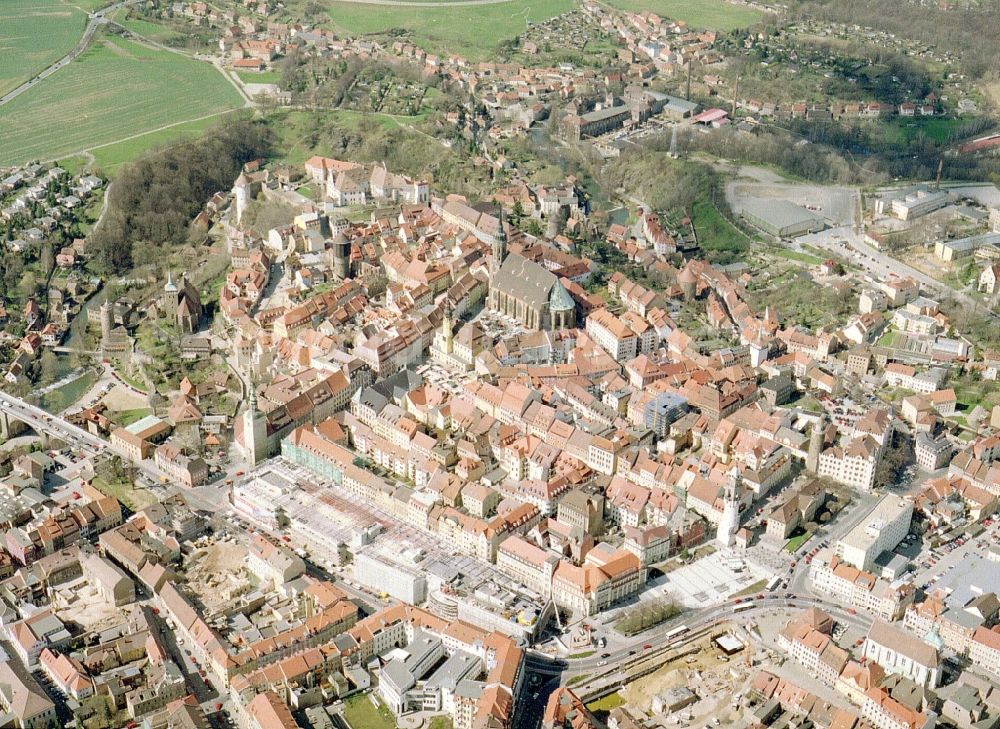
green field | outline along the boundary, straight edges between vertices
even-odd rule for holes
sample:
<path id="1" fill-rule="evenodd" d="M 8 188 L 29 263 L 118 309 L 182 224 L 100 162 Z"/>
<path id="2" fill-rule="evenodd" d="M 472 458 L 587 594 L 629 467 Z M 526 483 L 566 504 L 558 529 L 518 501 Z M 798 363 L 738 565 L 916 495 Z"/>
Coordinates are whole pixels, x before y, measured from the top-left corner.
<path id="1" fill-rule="evenodd" d="M 785 248 L 775 248 L 772 252 L 777 256 L 791 260 L 801 262 L 810 265 L 817 265 L 823 262 L 823 259 L 805 252 L 797 251 Z"/>
<path id="2" fill-rule="evenodd" d="M 608 4 L 620 9 L 634 12 L 651 11 L 665 18 L 684 21 L 690 26 L 697 29 L 712 29 L 720 31 L 729 31 L 736 28 L 746 28 L 758 22 L 764 15 L 760 12 L 745 6 L 731 4 L 721 0 L 607 0 Z"/>
<path id="3" fill-rule="evenodd" d="M 0 108 L 0 165 L 18 164 L 35 159 L 54 159 L 94 147 L 121 141 L 179 122 L 190 121 L 243 105 L 239 93 L 213 66 L 178 54 L 117 38 L 100 38 L 74 62 L 33 89 Z"/>
<path id="4" fill-rule="evenodd" d="M 91 148 L 92 162 L 86 155 L 78 155 L 60 161 L 60 166 L 71 171 L 78 171 L 89 165 L 107 175 L 113 176 L 120 166 L 137 158 L 148 150 L 155 147 L 166 146 L 198 137 L 207 129 L 218 123 L 228 112 L 222 114 L 179 124 L 131 138 L 127 140 L 97 147 Z"/>
<path id="5" fill-rule="evenodd" d="M 146 39 L 161 44 L 168 45 L 176 39 L 182 37 L 179 33 L 169 27 L 158 23 L 150 22 L 140 18 L 126 18 L 120 10 L 116 19 L 119 24 Z"/>
<path id="6" fill-rule="evenodd" d="M 334 2 L 329 12 L 334 23 L 342 30 L 353 35 L 378 34 L 393 30 L 403 30 L 402 36 L 429 51 L 441 55 L 455 53 L 476 61 L 490 58 L 500 41 L 514 38 L 525 30 L 529 22 L 541 22 L 572 9 L 575 4 L 570 0 L 512 0 L 504 3 L 475 6 L 447 7 L 448 2 L 442 2 L 442 8 L 385 6 Z"/>
<path id="7" fill-rule="evenodd" d="M 804 531 L 796 536 L 795 536 L 788 540 L 785 545 L 785 550 L 792 554 L 801 547 L 805 542 L 811 538 L 812 532 Z"/>
<path id="8" fill-rule="evenodd" d="M 270 84 L 276 84 L 280 86 L 282 77 L 281 71 L 264 71 L 260 72 L 252 71 L 236 71 L 237 75 L 243 83 Z"/>
<path id="9" fill-rule="evenodd" d="M 86 13 L 62 0 L 0 0 L 0 95 L 18 86 L 72 50 L 82 38 L 87 22 Z"/>
<path id="10" fill-rule="evenodd" d="M 343 717 L 353 729 L 395 729 L 396 723 L 387 709 L 379 702 L 378 710 L 373 706 L 369 698 L 370 694 L 357 694 L 345 700 L 344 704 Z"/>
<path id="11" fill-rule="evenodd" d="M 617 691 L 585 705 L 591 712 L 609 712 L 613 709 L 626 704 L 625 699 Z"/>
<path id="12" fill-rule="evenodd" d="M 886 125 L 885 134 L 887 140 L 898 142 L 910 142 L 922 135 L 930 141 L 938 143 L 944 143 L 948 142 L 952 134 L 966 122 L 961 119 L 941 117 L 920 118 L 922 117 L 906 118 L 898 117 Z"/>

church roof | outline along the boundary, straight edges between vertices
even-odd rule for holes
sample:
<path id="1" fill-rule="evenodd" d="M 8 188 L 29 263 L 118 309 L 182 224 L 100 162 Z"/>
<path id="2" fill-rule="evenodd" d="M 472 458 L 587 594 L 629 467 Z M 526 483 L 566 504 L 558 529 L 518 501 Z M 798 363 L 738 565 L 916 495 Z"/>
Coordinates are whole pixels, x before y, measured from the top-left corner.
<path id="1" fill-rule="evenodd" d="M 561 283 L 557 281 L 552 289 L 549 302 L 550 310 L 554 312 L 563 311 L 572 311 L 575 307 L 575 303 Z"/>
<path id="2" fill-rule="evenodd" d="M 504 260 L 500 268 L 489 284 L 532 308 L 541 309 L 548 301 L 554 285 L 561 287 L 556 276 L 544 267 L 517 254 L 511 253 Z"/>

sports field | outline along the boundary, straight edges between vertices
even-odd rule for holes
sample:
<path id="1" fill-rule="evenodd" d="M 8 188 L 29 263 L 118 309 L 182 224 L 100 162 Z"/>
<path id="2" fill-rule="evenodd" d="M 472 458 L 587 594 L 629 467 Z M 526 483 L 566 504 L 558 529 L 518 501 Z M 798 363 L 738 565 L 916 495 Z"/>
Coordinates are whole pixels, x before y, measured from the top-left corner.
<path id="1" fill-rule="evenodd" d="M 87 24 L 87 14 L 63 0 L 0 0 L 0 96 L 29 79 L 72 50 L 81 39 Z"/>
<path id="2" fill-rule="evenodd" d="M 18 164 L 35 159 L 54 159 L 96 146 L 118 141 L 172 124 L 191 120 L 242 106 L 242 99 L 233 86 L 211 65 L 139 43 L 118 38 L 100 37 L 78 59 L 37 86 L 0 108 L 0 165 Z"/>
<path id="3" fill-rule="evenodd" d="M 693 28 L 727 31 L 737 28 L 748 28 L 763 17 L 763 13 L 747 6 L 731 4 L 722 0 L 604 0 L 609 4 L 620 9 L 634 12 L 651 11 L 663 17 L 683 21 Z"/>
<path id="4" fill-rule="evenodd" d="M 440 8 L 389 6 L 333 2 L 329 10 L 330 17 L 337 26 L 347 33 L 357 35 L 385 33 L 390 30 L 406 31 L 402 35 L 426 50 L 441 55 L 456 53 L 475 61 L 488 59 L 501 41 L 514 38 L 525 30 L 529 23 L 543 21 L 572 9 L 575 4 L 570 0 L 512 0 L 505 2 L 475 6 L 450 6 L 443 0 Z"/>

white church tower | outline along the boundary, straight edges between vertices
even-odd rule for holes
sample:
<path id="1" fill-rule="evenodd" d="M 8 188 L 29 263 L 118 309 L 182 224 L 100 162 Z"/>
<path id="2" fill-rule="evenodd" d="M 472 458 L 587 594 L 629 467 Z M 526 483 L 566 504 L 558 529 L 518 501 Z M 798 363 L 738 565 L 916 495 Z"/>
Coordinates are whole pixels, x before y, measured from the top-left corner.
<path id="1" fill-rule="evenodd" d="M 243 454 L 248 463 L 252 467 L 267 457 L 267 423 L 266 416 L 257 410 L 257 400 L 255 387 L 251 381 L 249 388 L 249 399 L 248 406 L 243 415 Z"/>
<path id="2" fill-rule="evenodd" d="M 716 540 L 721 547 L 726 548 L 733 546 L 736 533 L 739 528 L 739 492 L 740 478 L 738 470 L 735 466 L 729 473 L 723 500 L 723 512 L 718 525 Z"/>

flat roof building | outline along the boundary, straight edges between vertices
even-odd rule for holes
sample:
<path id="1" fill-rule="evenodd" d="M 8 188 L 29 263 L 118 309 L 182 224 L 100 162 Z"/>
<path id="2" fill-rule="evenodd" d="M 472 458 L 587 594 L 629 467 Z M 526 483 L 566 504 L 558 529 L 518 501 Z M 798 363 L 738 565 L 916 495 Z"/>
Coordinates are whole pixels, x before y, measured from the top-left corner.
<path id="1" fill-rule="evenodd" d="M 822 230 L 826 227 L 826 222 L 818 216 L 798 205 L 786 200 L 749 200 L 743 203 L 740 215 L 750 224 L 768 234 L 780 238 L 788 238 Z"/>
<path id="2" fill-rule="evenodd" d="M 863 571 L 871 571 L 875 561 L 882 552 L 894 549 L 908 532 L 913 510 L 912 502 L 891 494 L 883 497 L 866 517 L 837 543 L 836 553 L 842 560 Z"/>

